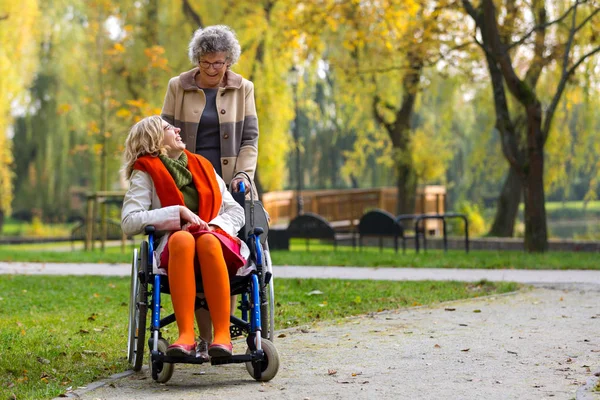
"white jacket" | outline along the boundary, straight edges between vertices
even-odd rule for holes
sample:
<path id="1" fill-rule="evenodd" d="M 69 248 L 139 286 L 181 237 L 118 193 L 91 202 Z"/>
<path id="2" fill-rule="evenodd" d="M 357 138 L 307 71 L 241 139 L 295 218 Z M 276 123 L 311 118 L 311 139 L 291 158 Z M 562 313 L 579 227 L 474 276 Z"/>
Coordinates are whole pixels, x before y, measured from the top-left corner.
<path id="1" fill-rule="evenodd" d="M 134 170 L 131 176 L 129 189 L 124 198 L 121 219 L 122 230 L 128 236 L 136 235 L 144 232 L 144 228 L 149 225 L 153 225 L 156 229 L 155 237 L 160 239 L 153 255 L 154 273 L 165 274 L 164 270 L 158 268 L 160 260 L 160 256 L 165 248 L 170 234 L 181 229 L 179 206 L 162 207 L 151 177 L 148 173 L 138 170 Z M 245 216 L 243 208 L 235 201 L 227 189 L 223 180 L 215 173 L 222 196 L 222 203 L 218 215 L 212 220 L 207 222 L 211 225 L 216 225 L 236 239 L 238 231 L 245 225 Z M 244 241 L 240 241 L 240 251 L 243 258 L 247 260 L 249 256 L 249 250 Z"/>

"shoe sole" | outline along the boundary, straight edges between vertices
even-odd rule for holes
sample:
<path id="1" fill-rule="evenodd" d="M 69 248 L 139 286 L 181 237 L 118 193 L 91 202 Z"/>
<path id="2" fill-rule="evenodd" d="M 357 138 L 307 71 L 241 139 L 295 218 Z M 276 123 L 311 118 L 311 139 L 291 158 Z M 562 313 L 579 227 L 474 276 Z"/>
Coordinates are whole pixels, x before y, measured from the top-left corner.
<path id="1" fill-rule="evenodd" d="M 173 348 L 167 350 L 166 355 L 170 357 L 195 357 L 196 355 L 195 351 L 192 351 L 188 352 L 180 348 Z"/>
<path id="2" fill-rule="evenodd" d="M 227 349 L 219 347 L 208 348 L 208 353 L 210 357 L 217 358 L 228 357 L 232 356 L 232 352 L 227 350 Z"/>

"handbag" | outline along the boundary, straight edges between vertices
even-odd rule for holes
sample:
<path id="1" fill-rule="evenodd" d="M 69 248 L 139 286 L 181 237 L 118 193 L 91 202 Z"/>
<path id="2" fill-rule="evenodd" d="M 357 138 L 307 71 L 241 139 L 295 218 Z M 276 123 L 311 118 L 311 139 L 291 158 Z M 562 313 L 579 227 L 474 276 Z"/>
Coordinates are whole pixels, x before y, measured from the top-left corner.
<path id="1" fill-rule="evenodd" d="M 244 208 L 245 216 L 245 226 L 240 230 L 239 235 L 245 242 L 249 235 L 253 233 L 254 229 L 258 227 L 262 228 L 263 232 L 260 236 L 260 240 L 263 245 L 265 245 L 267 240 L 269 227 L 269 216 L 261 201 L 254 198 L 255 191 L 251 188 L 242 187 L 240 191 L 231 193 L 235 200 Z M 252 186 L 254 185 L 248 174 L 242 171 L 235 174 L 234 178 L 242 174 Z M 230 191 L 233 189 L 231 186 Z M 249 191 L 249 197 L 247 195 Z"/>

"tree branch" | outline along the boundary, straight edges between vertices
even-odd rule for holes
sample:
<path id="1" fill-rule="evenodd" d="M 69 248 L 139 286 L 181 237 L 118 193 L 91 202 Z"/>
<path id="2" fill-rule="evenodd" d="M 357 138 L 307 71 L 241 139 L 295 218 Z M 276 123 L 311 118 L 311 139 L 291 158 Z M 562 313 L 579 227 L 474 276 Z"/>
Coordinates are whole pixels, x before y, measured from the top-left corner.
<path id="1" fill-rule="evenodd" d="M 575 32 L 577 32 L 586 24 L 597 14 L 600 12 L 600 8 L 596 8 L 593 12 L 580 23 L 575 30 Z"/>
<path id="2" fill-rule="evenodd" d="M 9 14 L 5 14 L 5 15 L 0 16 L 0 21 L 5 20 L 9 18 Z"/>
<path id="3" fill-rule="evenodd" d="M 587 2 L 587 0 L 578 1 L 565 12 L 565 13 L 555 20 L 532 27 L 522 38 L 508 46 L 508 50 L 509 50 L 524 43 L 534 32 L 538 30 L 545 29 L 548 27 L 561 22 L 566 18 L 567 18 L 571 11 L 579 5 Z"/>
<path id="4" fill-rule="evenodd" d="M 588 58 L 595 54 L 600 52 L 600 45 L 594 49 L 583 55 L 576 63 L 571 66 L 561 78 L 556 92 L 548 109 L 546 113 L 546 117 L 544 121 L 544 125 L 542 130 L 544 137 L 544 143 L 548 136 L 552 122 L 553 117 L 569 77 L 574 74 L 575 70 Z"/>
<path id="5" fill-rule="evenodd" d="M 202 19 L 200 15 L 194 11 L 189 2 L 189 0 L 183 0 L 182 5 L 184 14 L 191 18 L 196 25 L 201 28 L 205 26 L 204 25 Z"/>

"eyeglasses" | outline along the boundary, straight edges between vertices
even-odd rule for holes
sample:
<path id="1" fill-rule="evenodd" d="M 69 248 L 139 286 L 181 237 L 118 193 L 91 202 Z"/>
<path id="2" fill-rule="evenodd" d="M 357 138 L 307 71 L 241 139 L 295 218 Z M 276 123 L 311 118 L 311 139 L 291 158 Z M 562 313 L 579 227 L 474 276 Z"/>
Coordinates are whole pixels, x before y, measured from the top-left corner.
<path id="1" fill-rule="evenodd" d="M 173 130 L 178 129 L 172 125 L 169 124 L 165 126 L 164 125 L 163 130 L 167 131 L 169 130 Z"/>
<path id="2" fill-rule="evenodd" d="M 212 66 L 215 70 L 219 70 L 223 68 L 226 63 L 221 61 L 215 62 L 200 61 L 199 63 L 202 69 L 208 69 Z"/>

